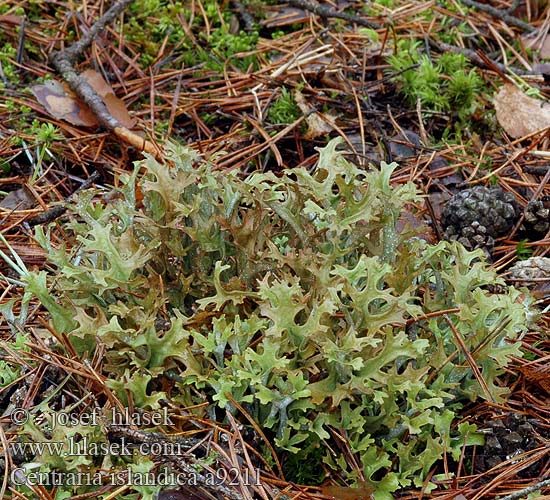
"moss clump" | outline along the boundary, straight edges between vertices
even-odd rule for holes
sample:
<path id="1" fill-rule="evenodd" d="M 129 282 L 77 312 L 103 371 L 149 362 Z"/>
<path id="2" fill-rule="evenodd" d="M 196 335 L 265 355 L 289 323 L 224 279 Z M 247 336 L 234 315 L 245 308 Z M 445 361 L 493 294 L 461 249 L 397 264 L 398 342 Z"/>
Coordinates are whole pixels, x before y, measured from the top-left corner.
<path id="1" fill-rule="evenodd" d="M 168 0 L 141 0 L 132 3 L 129 8 L 132 13 L 125 28 L 126 39 L 139 45 L 141 52 L 141 64 L 145 67 L 149 65 L 158 57 L 160 48 L 166 42 L 168 50 L 173 49 L 180 55 L 186 66 L 197 66 L 203 64 L 206 69 L 221 71 L 225 64 L 230 64 L 244 72 L 257 64 L 257 56 L 246 53 L 254 51 L 259 37 L 258 32 L 248 32 L 231 33 L 229 28 L 231 15 L 229 9 L 222 11 L 220 3 L 212 0 L 202 1 L 203 11 L 192 12 L 185 3 Z M 184 28 L 186 25 L 191 27 L 196 41 L 191 40 Z M 209 26 L 208 35 L 205 30 L 204 14 Z"/>
<path id="2" fill-rule="evenodd" d="M 421 100 L 423 110 L 438 112 L 451 112 L 461 120 L 468 118 L 479 108 L 477 97 L 483 88 L 483 82 L 476 70 L 471 68 L 463 55 L 447 53 L 434 60 L 419 52 L 421 41 L 399 41 L 395 54 L 388 59 L 393 71 L 399 73 L 397 77 L 400 92 L 404 95 L 411 105 L 416 105 L 417 99 Z"/>
<path id="3" fill-rule="evenodd" d="M 204 37 L 207 43 L 209 48 L 218 59 L 224 63 L 228 63 L 236 67 L 242 71 L 246 71 L 250 68 L 257 69 L 257 57 L 253 54 L 245 54 L 255 50 L 259 37 L 257 32 L 248 33 L 241 31 L 237 34 L 230 33 L 228 25 L 224 24 L 213 31 L 209 37 Z M 215 70 L 222 70 L 224 66 L 213 59 L 208 58 L 206 62 L 207 68 Z M 233 57 L 238 55 L 240 57 Z"/>
<path id="4" fill-rule="evenodd" d="M 273 124 L 288 124 L 292 123 L 302 115 L 301 111 L 296 102 L 292 93 L 287 90 L 286 87 L 282 87 L 280 96 L 274 101 L 270 108 L 268 115 L 269 121 Z"/>

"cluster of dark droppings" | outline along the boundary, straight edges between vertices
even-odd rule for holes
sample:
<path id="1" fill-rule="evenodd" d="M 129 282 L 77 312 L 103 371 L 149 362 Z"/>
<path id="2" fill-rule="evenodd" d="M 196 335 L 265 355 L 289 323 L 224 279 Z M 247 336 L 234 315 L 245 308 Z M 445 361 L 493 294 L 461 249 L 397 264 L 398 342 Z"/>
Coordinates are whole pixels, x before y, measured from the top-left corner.
<path id="1" fill-rule="evenodd" d="M 459 233 L 456 233 L 455 229 L 451 226 L 449 226 L 445 233 L 446 238 L 452 241 L 456 240 L 463 244 L 466 249 L 471 250 L 478 248 L 484 248 L 490 251 L 494 246 L 494 239 L 491 235 L 486 226 L 482 225 L 477 221 L 471 222 L 471 224 L 461 228 Z"/>
<path id="2" fill-rule="evenodd" d="M 535 200 L 528 203 L 524 211 L 524 217 L 521 228 L 521 232 L 530 239 L 534 240 L 539 239 L 544 237 L 550 228 L 550 200 Z"/>
<path id="3" fill-rule="evenodd" d="M 504 191 L 498 187 L 489 188 L 481 186 L 477 186 L 458 192 L 448 201 L 443 210 L 441 220 L 444 231 L 445 238 L 452 241 L 460 241 L 467 249 L 482 248 L 490 253 L 494 245 L 494 239 L 504 235 L 512 228 L 517 221 L 520 214 L 520 208 L 513 194 Z"/>
<path id="4" fill-rule="evenodd" d="M 487 427 L 481 430 L 485 433 L 485 444 L 475 458 L 475 469 L 478 474 L 491 469 L 504 462 L 540 446 L 545 437 L 540 435 L 541 429 L 536 420 L 520 413 L 509 413 L 487 423 Z M 539 472 L 541 466 L 538 462 L 519 472 L 517 477 L 535 477 Z"/>

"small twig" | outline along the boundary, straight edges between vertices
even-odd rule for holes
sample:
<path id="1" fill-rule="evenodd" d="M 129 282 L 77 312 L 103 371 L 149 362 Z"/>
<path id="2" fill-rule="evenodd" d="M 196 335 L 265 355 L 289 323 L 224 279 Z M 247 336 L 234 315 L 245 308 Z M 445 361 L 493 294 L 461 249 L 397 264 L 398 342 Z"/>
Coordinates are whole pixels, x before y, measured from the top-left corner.
<path id="1" fill-rule="evenodd" d="M 432 223 L 432 227 L 434 230 L 438 242 L 443 240 L 444 238 L 443 232 L 438 221 L 432 203 L 427 195 L 424 200 L 430 216 Z"/>
<path id="2" fill-rule="evenodd" d="M 288 0 L 285 2 L 291 6 L 309 11 L 325 19 L 330 18 L 339 18 L 363 26 L 374 29 L 379 29 L 383 27 L 376 23 L 367 20 L 356 15 L 350 14 L 343 12 L 339 12 L 333 8 L 325 5 L 319 5 L 310 0 Z"/>
<path id="3" fill-rule="evenodd" d="M 20 65 L 23 61 L 24 47 L 26 32 L 26 21 L 25 16 L 22 16 L 20 27 L 19 37 L 17 50 L 16 55 L 16 62 Z"/>
<path id="4" fill-rule="evenodd" d="M 67 211 L 67 207 L 62 205 L 57 205 L 25 221 L 28 225 L 32 227 L 40 224 L 44 224 L 52 222 L 61 216 Z M 74 196 L 79 192 L 91 186 L 99 176 L 99 172 L 94 172 L 91 176 L 82 183 L 70 196 L 65 199 L 65 203 L 69 203 Z"/>
<path id="5" fill-rule="evenodd" d="M 119 0 L 110 7 L 82 37 L 71 46 L 63 51 L 57 53 L 63 56 L 71 65 L 75 63 L 77 58 L 81 56 L 85 50 L 89 47 L 97 35 L 105 30 L 107 25 L 111 23 L 118 15 L 120 15 L 133 0 Z"/>
<path id="6" fill-rule="evenodd" d="M 461 3 L 467 6 L 472 7 L 489 14 L 492 16 L 502 20 L 503 21 L 508 24 L 522 29 L 527 32 L 532 32 L 536 31 L 534 27 L 527 23 L 509 14 L 505 11 L 495 8 L 487 4 L 481 4 L 476 1 L 472 0 L 461 0 Z"/>
<path id="7" fill-rule="evenodd" d="M 430 38 L 430 44 L 441 52 L 443 53 L 450 52 L 457 54 L 462 54 L 477 66 L 483 69 L 491 69 L 498 68 L 502 73 L 506 73 L 506 71 L 510 71 L 520 76 L 534 74 L 532 72 L 513 67 L 507 66 L 491 60 L 491 65 L 495 67 L 492 68 L 473 50 L 452 45 L 441 42 L 437 42 Z"/>
<path id="8" fill-rule="evenodd" d="M 510 6 L 503 11 L 508 14 L 512 14 L 519 6 L 521 2 L 521 0 L 513 0 Z"/>
<path id="9" fill-rule="evenodd" d="M 500 500 L 514 500 L 519 498 L 532 492 L 540 489 L 547 486 L 550 486 L 550 479 L 547 479 L 540 482 L 525 488 L 517 491 L 511 494 L 501 498 Z"/>
<path id="10" fill-rule="evenodd" d="M 122 13 L 133 0 L 119 0 L 108 9 L 105 13 L 90 29 L 81 39 L 65 50 L 53 52 L 50 57 L 52 64 L 75 93 L 96 115 L 101 126 L 110 131 L 125 142 L 138 149 L 157 156 L 159 152 L 155 145 L 136 134 L 123 125 L 111 115 L 103 101 L 87 81 L 78 74 L 74 66 L 75 61 L 88 47 L 99 33 L 105 30 L 106 25 Z"/>
<path id="11" fill-rule="evenodd" d="M 527 173 L 535 175 L 545 175 L 548 171 L 550 169 L 550 165 L 546 165 L 548 166 L 525 166 L 524 169 Z"/>
<path id="12" fill-rule="evenodd" d="M 427 133 L 423 122 L 422 113 L 422 102 L 420 96 L 419 98 L 418 96 L 417 101 L 416 109 L 419 122 L 419 134 L 421 138 L 423 146 L 424 145 L 428 145 L 429 141 Z"/>

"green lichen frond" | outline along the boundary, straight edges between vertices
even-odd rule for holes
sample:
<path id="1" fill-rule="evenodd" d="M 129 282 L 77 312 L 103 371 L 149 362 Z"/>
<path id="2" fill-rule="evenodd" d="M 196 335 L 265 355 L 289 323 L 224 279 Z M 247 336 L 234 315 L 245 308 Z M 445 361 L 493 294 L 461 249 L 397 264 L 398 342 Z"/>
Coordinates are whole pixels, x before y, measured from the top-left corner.
<path id="1" fill-rule="evenodd" d="M 135 406 L 154 410 L 167 395 L 160 390 L 167 371 L 177 376 L 170 394 L 173 403 L 185 406 L 202 403 L 236 412 L 231 401 L 238 401 L 274 441 L 281 453 L 306 455 L 311 448 L 311 456 L 355 478 L 343 455 L 336 455 L 331 430 L 346 436 L 366 479 L 376 487 L 376 498 L 390 498 L 390 492 L 414 483 L 419 487 L 434 463 L 446 453 L 458 460 L 462 444 L 480 441 L 473 428 L 455 423 L 457 412 L 464 402 L 485 397 L 501 402 L 506 392 L 498 380 L 511 355 L 520 356 L 518 338 L 525 329 L 526 312 L 515 289 L 493 296 L 482 287 L 500 280 L 485 266 L 481 252 L 470 253 L 456 243 L 431 245 L 397 221 L 420 198 L 412 183 L 391 187 L 390 179 L 395 163 L 366 171 L 348 162 L 338 150 L 339 139 L 320 149 L 319 163 L 312 171 L 291 168 L 278 177 L 272 173 L 255 173 L 243 179 L 237 173 L 216 171 L 189 149 L 172 143 L 167 146 L 167 166 L 150 157 L 139 163 L 135 172 L 108 204 L 87 193 L 81 194 L 66 230 L 74 234 L 80 244 L 72 250 L 52 248 L 47 232 L 38 232 L 37 238 L 49 251 L 55 273 L 29 273 L 23 278 L 51 315 L 52 328 L 66 334 L 79 354 L 92 357 L 97 348 L 104 352 L 103 374 L 109 387 L 124 403 L 130 393 Z M 443 315 L 444 310 L 485 378 L 485 388 L 481 388 L 452 330 Z M 144 198 L 139 203 L 136 184 Z"/>

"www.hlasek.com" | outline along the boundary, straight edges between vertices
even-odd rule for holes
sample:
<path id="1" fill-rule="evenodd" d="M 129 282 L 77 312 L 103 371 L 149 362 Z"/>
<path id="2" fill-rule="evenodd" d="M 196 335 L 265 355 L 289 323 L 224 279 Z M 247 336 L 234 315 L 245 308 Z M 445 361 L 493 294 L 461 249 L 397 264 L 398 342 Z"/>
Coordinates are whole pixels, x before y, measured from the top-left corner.
<path id="1" fill-rule="evenodd" d="M 10 451 L 17 456 L 26 456 L 28 453 L 34 456 L 46 454 L 63 457 L 78 456 L 131 456 L 136 452 L 142 455 L 167 456 L 185 456 L 189 450 L 182 443 L 169 441 L 165 441 L 146 443 L 129 443 L 124 437 L 118 442 L 98 442 L 90 441 L 87 436 L 79 437 L 69 435 L 65 441 L 49 442 L 18 442 L 10 444 Z"/>
<path id="2" fill-rule="evenodd" d="M 132 485 L 137 486 L 211 486 L 220 485 L 231 486 L 235 485 L 250 486 L 259 486 L 260 474 L 259 469 L 251 476 L 248 470 L 241 471 L 237 469 L 219 469 L 214 472 L 206 471 L 186 473 L 176 472 L 166 468 L 153 472 L 140 472 L 134 471 L 130 468 L 114 471 L 78 472 L 68 472 L 54 471 L 48 472 L 30 471 L 23 468 L 16 468 L 11 471 L 10 480 L 13 486 L 100 486 L 108 484 L 116 486 Z"/>

